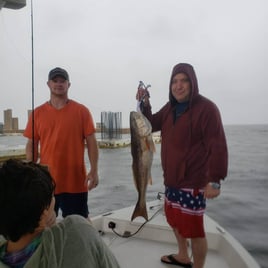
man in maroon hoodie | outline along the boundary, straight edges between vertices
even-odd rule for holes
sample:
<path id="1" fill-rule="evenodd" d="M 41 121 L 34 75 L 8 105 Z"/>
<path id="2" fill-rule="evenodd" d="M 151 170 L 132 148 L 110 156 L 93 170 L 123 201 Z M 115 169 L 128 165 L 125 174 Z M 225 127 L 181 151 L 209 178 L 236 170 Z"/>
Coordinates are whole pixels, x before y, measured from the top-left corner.
<path id="1" fill-rule="evenodd" d="M 169 90 L 169 100 L 157 113 L 152 114 L 151 106 L 149 100 L 149 92 L 145 89 L 139 89 L 137 95 L 137 99 L 143 102 L 142 109 L 143 114 L 148 118 L 152 125 L 153 131 L 161 131 L 161 158 L 163 171 L 165 190 L 165 211 L 167 220 L 169 224 L 173 229 L 178 243 L 178 253 L 162 256 L 161 261 L 165 263 L 173 264 L 185 267 L 190 267 L 199 268 L 204 267 L 207 250 L 207 244 L 203 222 L 203 217 L 206 205 L 206 199 L 217 197 L 220 193 L 220 181 L 227 177 L 228 157 L 227 144 L 219 110 L 213 102 L 199 94 L 198 84 L 195 72 L 191 64 L 181 63 L 174 66 L 171 76 Z M 187 239 L 191 239 L 191 243 L 193 258 L 193 264 L 188 254 L 187 245 L 188 247 Z"/>

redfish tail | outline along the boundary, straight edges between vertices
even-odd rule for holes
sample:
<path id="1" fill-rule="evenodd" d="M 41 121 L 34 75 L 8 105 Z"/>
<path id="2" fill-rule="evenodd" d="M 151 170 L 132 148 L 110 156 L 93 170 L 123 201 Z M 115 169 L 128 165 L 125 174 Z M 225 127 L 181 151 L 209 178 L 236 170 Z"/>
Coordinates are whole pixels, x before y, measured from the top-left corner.
<path id="1" fill-rule="evenodd" d="M 132 222 L 136 217 L 140 217 L 139 216 L 144 218 L 147 222 L 148 220 L 148 215 L 146 205 L 142 206 L 141 206 L 138 201 L 132 215 L 131 220 Z"/>

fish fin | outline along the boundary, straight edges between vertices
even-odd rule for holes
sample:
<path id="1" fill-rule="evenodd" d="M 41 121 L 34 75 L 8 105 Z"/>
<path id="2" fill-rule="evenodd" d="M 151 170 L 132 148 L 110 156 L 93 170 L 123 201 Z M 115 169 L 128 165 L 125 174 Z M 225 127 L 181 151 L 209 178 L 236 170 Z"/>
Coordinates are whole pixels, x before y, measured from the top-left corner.
<path id="1" fill-rule="evenodd" d="M 134 184 L 137 191 L 138 191 L 138 187 L 135 179 L 134 180 Z"/>
<path id="2" fill-rule="evenodd" d="M 151 138 L 148 137 L 144 138 L 145 143 L 144 141 L 144 144 L 143 148 L 145 149 L 142 149 L 146 151 L 148 150 L 154 153 L 156 152 L 155 144 L 153 140 Z"/>
<path id="3" fill-rule="evenodd" d="M 155 153 L 156 151 L 155 144 L 153 140 L 151 139 L 148 141 L 149 145 L 149 149 L 150 151 Z"/>
<path id="4" fill-rule="evenodd" d="M 150 140 L 146 138 L 145 141 L 146 149 L 149 150 L 151 149 Z"/>
<path id="5" fill-rule="evenodd" d="M 131 220 L 132 222 L 136 217 L 140 217 L 139 216 L 144 218 L 147 222 L 148 221 L 148 217 L 146 205 L 144 206 L 140 206 L 139 202 L 137 203 L 132 215 Z"/>
<path id="6" fill-rule="evenodd" d="M 152 185 L 152 178 L 151 175 L 148 179 L 148 184 Z"/>

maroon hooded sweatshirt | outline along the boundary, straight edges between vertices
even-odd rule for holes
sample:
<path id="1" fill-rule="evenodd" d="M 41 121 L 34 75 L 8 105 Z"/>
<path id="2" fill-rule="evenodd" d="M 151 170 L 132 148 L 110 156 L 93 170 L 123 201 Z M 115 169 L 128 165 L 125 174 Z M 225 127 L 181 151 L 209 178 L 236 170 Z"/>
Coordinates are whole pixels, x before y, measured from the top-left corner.
<path id="1" fill-rule="evenodd" d="M 190 188 L 199 189 L 205 187 L 208 182 L 219 182 L 227 176 L 228 158 L 227 144 L 219 110 L 213 102 L 199 94 L 198 84 L 195 72 L 191 65 L 184 63 L 180 63 L 174 67 L 171 76 L 169 90 L 169 102 L 165 105 L 156 113 L 152 115 L 151 106 L 144 107 L 143 113 L 150 121 L 152 125 L 153 131 L 161 131 L 161 157 L 163 172 L 165 186 L 176 188 Z M 191 84 L 191 95 L 188 107 L 178 118 L 175 118 L 175 111 L 177 102 L 171 92 L 171 82 L 174 76 L 179 73 L 184 73 L 189 77 Z"/>

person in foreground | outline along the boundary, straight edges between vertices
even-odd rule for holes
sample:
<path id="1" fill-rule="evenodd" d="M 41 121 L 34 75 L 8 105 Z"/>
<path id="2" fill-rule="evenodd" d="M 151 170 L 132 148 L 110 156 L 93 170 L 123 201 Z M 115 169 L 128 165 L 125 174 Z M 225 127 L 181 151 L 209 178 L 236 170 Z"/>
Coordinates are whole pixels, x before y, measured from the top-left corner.
<path id="1" fill-rule="evenodd" d="M 40 164 L 48 166 L 51 176 L 56 180 L 55 199 L 55 210 L 58 216 L 59 207 L 62 211 L 62 217 L 73 214 L 78 214 L 87 218 L 89 213 L 88 208 L 88 191 L 94 188 L 98 185 L 98 147 L 95 135 L 95 129 L 92 116 L 89 110 L 83 105 L 68 98 L 68 92 L 70 85 L 68 71 L 58 67 L 53 69 L 49 72 L 47 84 L 50 90 L 50 100 L 35 109 L 28 121 L 24 134 L 28 139 L 26 146 L 26 159 L 34 162 L 38 162 L 38 150 L 40 144 Z M 87 149 L 90 166 L 90 170 L 87 175 L 84 158 L 85 143 Z"/>
<path id="2" fill-rule="evenodd" d="M 146 89 L 138 89 L 136 97 L 138 101 L 143 100 L 143 107 L 142 112 L 148 118 L 152 125 L 153 131 L 161 131 L 161 159 L 163 171 L 165 190 L 165 212 L 168 223 L 173 229 L 178 245 L 178 253 L 162 256 L 161 261 L 165 263 L 186 267 L 190 267 L 199 268 L 204 267 L 207 250 L 207 244 L 204 227 L 203 217 L 206 206 L 206 199 L 215 198 L 220 194 L 220 182 L 227 176 L 228 158 L 227 144 L 219 110 L 213 102 L 199 94 L 198 82 L 194 69 L 190 64 L 184 63 L 178 63 L 173 69 L 170 80 L 169 93 L 169 100 L 157 113 L 153 114 L 149 100 L 149 95 Z M 193 264 L 188 252 L 188 239 L 190 239 L 193 258 Z"/>
<path id="3" fill-rule="evenodd" d="M 44 268 L 75 267 L 84 268 L 88 267 L 109 268 L 118 268 L 119 264 L 112 253 L 103 241 L 98 233 L 89 221 L 80 215 L 71 215 L 65 218 L 59 223 L 55 224 L 55 215 L 54 206 L 55 202 L 53 194 L 55 186 L 55 182 L 48 171 L 46 167 L 30 162 L 23 162 L 19 160 L 9 159 L 0 168 L 0 213 L 1 217 L 0 224 L 0 268 L 12 267 L 21 268 L 31 268 L 35 267 Z M 1 240 L 1 235 L 6 239 Z"/>

